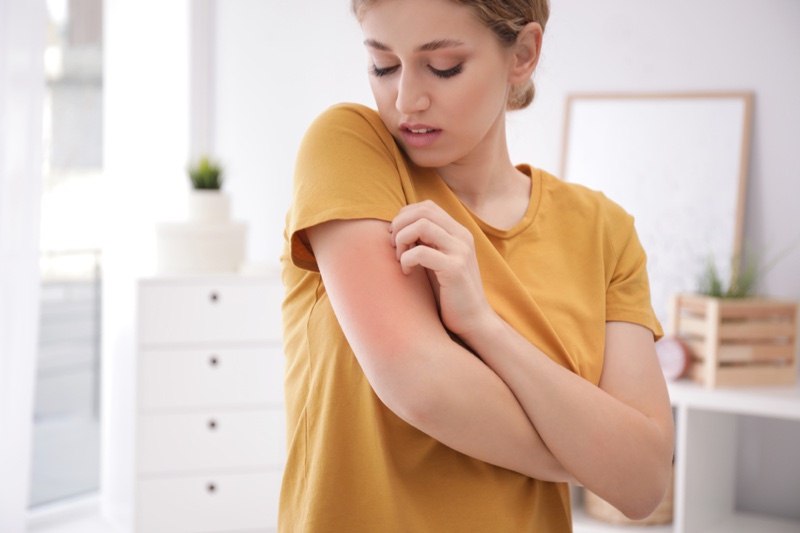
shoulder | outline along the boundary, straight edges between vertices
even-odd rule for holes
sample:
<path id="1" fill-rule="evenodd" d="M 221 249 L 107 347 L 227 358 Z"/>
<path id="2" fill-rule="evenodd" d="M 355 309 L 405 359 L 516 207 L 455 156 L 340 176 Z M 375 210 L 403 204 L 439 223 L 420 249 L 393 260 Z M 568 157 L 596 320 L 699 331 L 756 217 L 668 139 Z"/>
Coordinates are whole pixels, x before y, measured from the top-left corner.
<path id="1" fill-rule="evenodd" d="M 343 102 L 333 105 L 329 107 L 319 114 L 314 123 L 340 122 L 367 123 L 376 121 L 380 122 L 380 118 L 376 110 L 360 104 Z"/>
<path id="2" fill-rule="evenodd" d="M 594 235 L 602 244 L 611 257 L 618 257 L 635 232 L 633 216 L 620 205 L 601 191 L 592 189 L 580 184 L 562 180 L 542 170 L 541 172 L 543 200 L 547 205 L 546 209 L 557 218 L 561 226 L 567 226 L 571 229 L 558 230 L 568 232 L 572 235 Z"/>
<path id="3" fill-rule="evenodd" d="M 318 165 L 328 161 L 350 162 L 355 157 L 359 159 L 365 154 L 371 154 L 387 160 L 396 160 L 399 154 L 396 143 L 375 110 L 359 104 L 343 103 L 330 107 L 322 112 L 313 120 L 303 136 L 299 149 L 298 162 L 313 160 Z"/>
<path id="4" fill-rule="evenodd" d="M 575 221 L 583 220 L 588 223 L 597 223 L 608 224 L 614 227 L 633 225 L 633 217 L 621 206 L 601 191 L 592 189 L 577 183 L 567 182 L 545 171 L 540 170 L 543 192 L 554 207 L 565 213 Z"/>
<path id="5" fill-rule="evenodd" d="M 382 139 L 392 139 L 376 110 L 360 104 L 350 103 L 340 103 L 326 109 L 316 117 L 309 128 L 309 133 L 315 133 L 334 132 L 341 133 L 345 131 L 369 136 L 370 135 L 376 136 Z"/>

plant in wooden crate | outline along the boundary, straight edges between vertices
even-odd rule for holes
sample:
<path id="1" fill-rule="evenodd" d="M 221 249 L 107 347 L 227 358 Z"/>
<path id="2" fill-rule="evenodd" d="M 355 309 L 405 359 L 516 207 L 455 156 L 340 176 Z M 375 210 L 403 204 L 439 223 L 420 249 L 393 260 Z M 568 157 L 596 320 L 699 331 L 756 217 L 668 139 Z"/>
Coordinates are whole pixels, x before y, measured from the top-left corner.
<path id="1" fill-rule="evenodd" d="M 673 295 L 671 300 L 668 335 L 680 338 L 690 353 L 691 359 L 689 374 L 692 379 L 708 386 L 789 385 L 797 381 L 797 302 L 786 301 L 755 296 L 755 290 L 759 279 L 767 269 L 759 269 L 756 262 L 749 258 L 743 262 L 737 255 L 732 261 L 730 280 L 726 287 L 712 259 L 708 261 L 701 276 L 697 293 Z"/>

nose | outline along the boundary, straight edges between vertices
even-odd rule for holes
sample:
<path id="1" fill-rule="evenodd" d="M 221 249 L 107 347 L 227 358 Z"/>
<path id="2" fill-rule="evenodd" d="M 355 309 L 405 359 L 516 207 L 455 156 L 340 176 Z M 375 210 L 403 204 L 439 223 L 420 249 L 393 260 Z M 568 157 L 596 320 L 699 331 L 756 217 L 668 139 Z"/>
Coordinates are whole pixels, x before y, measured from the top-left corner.
<path id="1" fill-rule="evenodd" d="M 396 99 L 396 107 L 399 112 L 406 115 L 410 115 L 427 109 L 430 105 L 430 97 L 422 82 L 407 69 L 402 72 L 398 83 Z"/>

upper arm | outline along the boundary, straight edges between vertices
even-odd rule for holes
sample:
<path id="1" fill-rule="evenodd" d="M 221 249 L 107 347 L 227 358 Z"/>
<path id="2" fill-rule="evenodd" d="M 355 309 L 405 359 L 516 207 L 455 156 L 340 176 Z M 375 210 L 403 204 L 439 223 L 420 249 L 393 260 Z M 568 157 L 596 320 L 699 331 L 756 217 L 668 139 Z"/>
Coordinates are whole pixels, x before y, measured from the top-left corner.
<path id="1" fill-rule="evenodd" d="M 606 224 L 613 253 L 609 254 L 614 260 L 612 272 L 606 292 L 606 316 L 604 358 L 599 386 L 612 396 L 642 413 L 656 423 L 672 445 L 672 413 L 666 385 L 655 350 L 654 340 L 662 336 L 662 329 L 652 307 L 649 281 L 647 271 L 647 256 L 636 231 L 633 217 L 612 201 L 605 204 Z"/>
<path id="2" fill-rule="evenodd" d="M 403 274 L 391 243 L 388 222 L 374 219 L 333 220 L 308 228 L 306 234 L 314 254 L 333 309 L 346 337 L 371 385 L 383 402 L 401 417 L 412 407 L 407 403 L 414 400 L 413 387 L 421 387 L 424 377 L 413 371 L 413 358 L 426 356 L 422 346 L 435 347 L 435 342 L 451 342 L 439 319 L 431 287 L 423 269 L 416 269 L 409 275 Z"/>
<path id="3" fill-rule="evenodd" d="M 604 362 L 599 387 L 623 403 L 637 410 L 649 418 L 663 434 L 665 447 L 671 453 L 673 442 L 673 418 L 666 384 L 655 351 L 652 331 L 644 326 L 628 322 L 607 322 Z"/>

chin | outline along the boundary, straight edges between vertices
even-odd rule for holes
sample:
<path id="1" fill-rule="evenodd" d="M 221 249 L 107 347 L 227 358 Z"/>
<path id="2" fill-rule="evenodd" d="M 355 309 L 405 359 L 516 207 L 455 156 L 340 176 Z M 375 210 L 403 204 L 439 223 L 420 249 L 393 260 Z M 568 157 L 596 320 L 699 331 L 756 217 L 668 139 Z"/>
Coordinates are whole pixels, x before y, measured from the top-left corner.
<path id="1" fill-rule="evenodd" d="M 452 163 L 452 159 L 444 155 L 440 152 L 432 150 L 409 149 L 401 143 L 398 144 L 407 157 L 417 166 L 425 168 L 440 168 Z"/>

